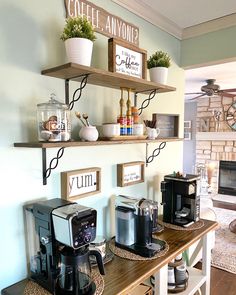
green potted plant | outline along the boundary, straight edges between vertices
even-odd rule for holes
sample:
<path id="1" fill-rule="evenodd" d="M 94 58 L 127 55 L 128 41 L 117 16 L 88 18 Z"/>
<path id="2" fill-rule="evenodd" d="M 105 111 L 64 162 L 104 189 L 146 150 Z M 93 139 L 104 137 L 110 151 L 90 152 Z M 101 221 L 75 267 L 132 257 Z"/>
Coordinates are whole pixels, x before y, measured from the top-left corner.
<path id="1" fill-rule="evenodd" d="M 161 51 L 156 51 L 155 53 L 150 56 L 147 62 L 147 67 L 149 70 L 150 76 L 150 80 L 157 83 L 166 84 L 167 80 L 168 72 L 168 68 L 170 67 L 171 63 L 171 59 L 169 55 L 165 52 Z"/>
<path id="2" fill-rule="evenodd" d="M 68 58 L 69 62 L 71 62 L 89 66 L 91 65 L 91 60 L 93 47 L 93 43 L 96 38 L 92 24 L 84 17 L 79 16 L 77 17 L 71 17 L 66 19 L 64 29 L 62 33 L 61 38 L 65 43 L 66 51 Z"/>

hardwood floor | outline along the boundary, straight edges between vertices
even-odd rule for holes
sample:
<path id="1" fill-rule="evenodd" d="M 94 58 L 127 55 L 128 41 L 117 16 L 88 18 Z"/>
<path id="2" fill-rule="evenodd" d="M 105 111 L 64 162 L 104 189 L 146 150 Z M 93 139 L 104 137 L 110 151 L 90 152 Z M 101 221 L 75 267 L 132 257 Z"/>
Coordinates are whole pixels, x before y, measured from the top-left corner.
<path id="1" fill-rule="evenodd" d="M 233 274 L 214 267 L 211 267 L 211 286 L 210 295 L 235 295 L 236 293 L 236 274 Z M 198 263 L 195 267 L 199 269 L 201 269 L 201 263 Z"/>
<path id="2" fill-rule="evenodd" d="M 210 295 L 236 295 L 236 275 L 214 267 L 211 267 L 211 286 Z M 213 199 L 213 206 L 216 207 L 226 209 L 235 210 L 236 212 L 236 204 L 229 203 L 218 201 L 214 201 Z M 195 267 L 201 269 L 201 263 L 198 263 Z"/>

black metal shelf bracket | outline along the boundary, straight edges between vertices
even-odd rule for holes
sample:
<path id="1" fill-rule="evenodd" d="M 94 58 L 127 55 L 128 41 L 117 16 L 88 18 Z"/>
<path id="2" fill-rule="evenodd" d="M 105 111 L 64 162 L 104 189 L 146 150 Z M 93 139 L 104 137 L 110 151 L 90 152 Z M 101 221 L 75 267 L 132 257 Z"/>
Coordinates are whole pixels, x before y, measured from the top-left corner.
<path id="1" fill-rule="evenodd" d="M 141 115 L 143 110 L 149 106 L 150 102 L 155 96 L 157 92 L 157 89 L 153 89 L 155 90 L 152 90 L 149 94 L 148 98 L 143 101 L 139 109 L 138 108 L 139 112 L 139 115 Z M 137 105 L 137 94 L 142 92 L 136 92 L 135 95 L 135 105 Z"/>
<path id="2" fill-rule="evenodd" d="M 42 164 L 43 172 L 42 170 L 43 176 L 43 185 L 46 185 L 47 183 L 47 178 L 51 175 L 51 171 L 55 169 L 58 165 L 59 161 L 59 159 L 63 156 L 65 147 L 61 147 L 58 151 L 56 157 L 52 158 L 49 164 L 49 167 L 47 168 L 46 150 L 46 148 L 42 148 Z"/>
<path id="3" fill-rule="evenodd" d="M 160 154 L 161 150 L 165 148 L 166 144 L 166 142 L 161 142 L 157 148 L 153 150 L 152 154 L 149 157 L 148 154 L 148 143 L 146 143 L 146 168 L 150 162 L 151 163 L 154 159 L 156 157 Z"/>
<path id="4" fill-rule="evenodd" d="M 74 103 L 80 99 L 82 94 L 82 90 L 84 89 L 87 84 L 89 74 L 85 74 L 82 79 L 80 83 L 80 86 L 75 90 L 73 94 L 72 99 L 73 100 L 69 101 L 69 81 L 71 80 L 67 79 L 65 81 L 65 103 L 69 105 L 69 109 L 72 110 L 74 106 Z M 73 77 L 76 78 L 78 77 Z"/>

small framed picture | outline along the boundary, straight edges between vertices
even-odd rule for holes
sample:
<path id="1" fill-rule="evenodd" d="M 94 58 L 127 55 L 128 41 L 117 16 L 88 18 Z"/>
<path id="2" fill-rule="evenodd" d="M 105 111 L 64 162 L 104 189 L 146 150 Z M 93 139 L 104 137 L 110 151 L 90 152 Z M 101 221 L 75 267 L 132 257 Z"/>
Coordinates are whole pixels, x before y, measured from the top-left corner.
<path id="1" fill-rule="evenodd" d="M 191 140 L 191 132 L 186 132 L 185 130 L 184 135 L 184 140 Z"/>
<path id="2" fill-rule="evenodd" d="M 145 163 L 141 161 L 136 161 L 138 162 L 132 162 L 120 164 L 117 164 L 117 186 L 122 187 L 131 185 L 139 183 L 144 182 L 144 165 Z"/>
<path id="3" fill-rule="evenodd" d="M 61 173 L 61 197 L 64 199 L 69 200 L 73 200 L 81 198 L 87 196 L 95 194 L 100 193 L 101 189 L 101 169 L 97 167 L 94 167 L 90 168 L 77 170 L 67 171 Z"/>
<path id="4" fill-rule="evenodd" d="M 109 71 L 131 76 L 138 78 L 146 79 L 147 73 L 147 51 L 139 48 L 135 46 L 119 40 L 114 38 L 108 39 L 108 67 Z"/>
<path id="5" fill-rule="evenodd" d="M 191 129 L 191 121 L 184 121 L 184 128 L 187 129 Z"/>

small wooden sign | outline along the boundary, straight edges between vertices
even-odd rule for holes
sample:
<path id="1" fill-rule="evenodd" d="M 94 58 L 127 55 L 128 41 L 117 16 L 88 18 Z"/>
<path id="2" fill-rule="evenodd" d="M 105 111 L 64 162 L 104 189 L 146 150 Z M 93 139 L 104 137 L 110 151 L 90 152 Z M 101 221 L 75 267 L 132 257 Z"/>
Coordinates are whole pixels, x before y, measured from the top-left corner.
<path id="1" fill-rule="evenodd" d="M 131 185 L 139 183 L 144 182 L 144 162 L 140 161 L 136 161 L 138 162 L 132 162 L 120 164 L 117 165 L 117 186 L 122 187 Z"/>
<path id="2" fill-rule="evenodd" d="M 99 193 L 101 190 L 101 169 L 97 167 L 94 167 L 90 168 L 77 170 L 67 171 L 61 173 L 61 197 L 64 199 L 68 200 L 72 200 L 91 195 Z"/>
<path id="3" fill-rule="evenodd" d="M 97 6 L 93 3 L 86 0 L 65 0 L 66 15 L 67 19 L 69 17 L 85 16 L 91 23 L 94 27 L 95 31 L 106 36 L 110 38 L 113 37 L 117 38 L 132 44 L 139 45 L 139 28 L 136 26 L 108 12 L 101 7 Z"/>
<path id="4" fill-rule="evenodd" d="M 147 71 L 147 51 L 113 38 L 108 40 L 108 67 L 109 71 L 123 74 L 131 76 L 138 78 L 146 79 Z"/>

